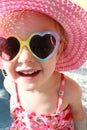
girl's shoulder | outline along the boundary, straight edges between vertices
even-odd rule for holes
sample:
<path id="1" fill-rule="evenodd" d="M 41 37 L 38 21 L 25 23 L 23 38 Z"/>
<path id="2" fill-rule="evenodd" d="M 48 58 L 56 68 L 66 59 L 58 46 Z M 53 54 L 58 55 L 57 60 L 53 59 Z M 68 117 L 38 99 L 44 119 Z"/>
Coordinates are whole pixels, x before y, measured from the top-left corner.
<path id="1" fill-rule="evenodd" d="M 71 103 L 75 101 L 76 103 L 76 99 L 77 100 L 81 99 L 82 95 L 82 91 L 80 86 L 79 85 L 76 81 L 72 79 L 67 76 L 65 76 L 65 92 L 64 96 L 67 98 L 68 102 L 72 102 Z"/>

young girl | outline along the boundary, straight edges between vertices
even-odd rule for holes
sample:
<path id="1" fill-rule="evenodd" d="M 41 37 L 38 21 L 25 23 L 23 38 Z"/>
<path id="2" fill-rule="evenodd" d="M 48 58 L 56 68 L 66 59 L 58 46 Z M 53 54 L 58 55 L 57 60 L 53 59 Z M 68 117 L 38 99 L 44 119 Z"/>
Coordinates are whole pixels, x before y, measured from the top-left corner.
<path id="1" fill-rule="evenodd" d="M 0 63 L 1 63 L 0 67 L 6 71 L 7 75 L 4 81 L 4 85 L 7 90 L 11 95 L 10 104 L 10 108 L 14 121 L 9 129 L 10 130 L 87 130 L 86 126 L 85 113 L 81 102 L 82 92 L 79 85 L 74 81 L 68 77 L 64 75 L 61 71 L 75 69 L 79 67 L 84 63 L 87 58 L 87 12 L 85 11 L 86 7 L 82 3 L 78 3 L 79 5 L 83 5 L 84 10 L 79 6 L 75 4 L 75 0 L 73 2 L 64 0 L 29 0 L 31 1 L 25 0 L 7 0 L 1 0 L 0 3 L 0 58 L 1 56 Z M 86 0 L 82 1 L 84 3 L 86 3 Z"/>

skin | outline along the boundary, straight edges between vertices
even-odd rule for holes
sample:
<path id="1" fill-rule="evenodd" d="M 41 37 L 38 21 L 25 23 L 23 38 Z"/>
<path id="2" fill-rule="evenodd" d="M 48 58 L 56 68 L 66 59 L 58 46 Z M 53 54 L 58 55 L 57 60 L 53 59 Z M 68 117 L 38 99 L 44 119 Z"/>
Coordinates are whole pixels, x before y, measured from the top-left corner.
<path id="1" fill-rule="evenodd" d="M 13 106 L 15 99 L 14 87 L 16 83 L 18 85 L 19 95 L 22 107 L 26 110 L 35 111 L 33 112 L 46 114 L 50 113 L 54 113 L 56 110 L 56 105 L 58 101 L 58 93 L 61 79 L 61 75 L 60 73 L 55 71 L 56 63 L 60 55 L 59 51 L 60 53 L 61 44 L 58 50 L 49 60 L 42 62 L 33 57 L 26 47 L 24 47 L 19 57 L 11 62 L 7 62 L 3 60 L 3 65 L 8 75 L 5 79 L 4 83 L 5 87 L 7 90 L 11 95 L 11 114 L 13 111 Z M 29 11 L 25 11 L 25 13 L 21 15 L 20 14 L 16 21 L 15 18 L 16 18 L 15 14 L 11 16 L 11 20 L 8 21 L 6 27 L 4 24 L 4 33 L 7 38 L 10 35 L 15 35 L 19 36 L 22 40 L 26 40 L 32 33 L 39 32 L 43 32 L 49 30 L 57 31 L 55 26 L 55 22 L 50 18 L 44 15 L 38 13 L 32 12 L 31 15 L 28 15 Z M 65 88 L 64 92 L 63 103 L 61 108 L 61 112 L 62 111 L 70 104 L 72 110 L 74 121 L 83 121 L 85 118 L 85 113 L 82 104 L 81 100 L 82 96 L 82 92 L 79 85 L 74 81 L 68 77 L 66 75 L 65 78 Z M 34 77 L 30 76 L 25 77 L 20 75 L 19 72 L 27 72 L 39 71 L 39 73 L 35 76 Z M 13 84 L 12 81 L 16 81 Z M 11 25 L 14 23 L 14 26 Z M 9 84 L 8 82 L 9 79 Z"/>

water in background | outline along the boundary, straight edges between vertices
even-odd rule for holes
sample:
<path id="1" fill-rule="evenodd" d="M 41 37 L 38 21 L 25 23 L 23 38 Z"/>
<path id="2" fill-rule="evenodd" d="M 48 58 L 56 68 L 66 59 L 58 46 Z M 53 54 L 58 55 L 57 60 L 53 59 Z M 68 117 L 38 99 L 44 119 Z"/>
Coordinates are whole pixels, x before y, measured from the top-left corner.
<path id="1" fill-rule="evenodd" d="M 10 115 L 10 111 L 9 104 L 10 103 L 9 100 L 9 96 L 10 96 L 4 88 L 3 85 L 3 77 L 0 71 L 0 130 L 8 130 L 8 127 L 11 125 L 12 119 Z"/>

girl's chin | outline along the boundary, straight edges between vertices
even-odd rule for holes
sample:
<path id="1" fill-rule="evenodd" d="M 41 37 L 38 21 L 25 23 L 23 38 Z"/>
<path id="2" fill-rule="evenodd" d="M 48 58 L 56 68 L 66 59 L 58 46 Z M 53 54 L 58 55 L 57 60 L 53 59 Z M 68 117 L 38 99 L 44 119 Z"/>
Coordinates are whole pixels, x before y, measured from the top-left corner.
<path id="1" fill-rule="evenodd" d="M 35 90 L 38 85 L 37 84 L 32 82 L 32 83 L 27 82 L 22 80 L 23 81 L 19 81 L 18 83 L 18 87 L 19 87 L 23 90 L 27 91 L 31 91 Z"/>

